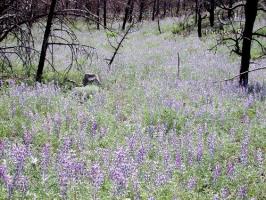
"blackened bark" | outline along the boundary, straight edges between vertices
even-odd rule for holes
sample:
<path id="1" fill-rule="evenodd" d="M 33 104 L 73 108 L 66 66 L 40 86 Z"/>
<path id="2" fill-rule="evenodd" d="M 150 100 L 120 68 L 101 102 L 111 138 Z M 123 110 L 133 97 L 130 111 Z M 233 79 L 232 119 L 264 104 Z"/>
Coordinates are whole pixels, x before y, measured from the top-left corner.
<path id="1" fill-rule="evenodd" d="M 131 0 L 131 2 L 129 14 L 129 22 L 131 23 L 133 20 L 133 14 L 134 8 L 135 0 Z"/>
<path id="2" fill-rule="evenodd" d="M 233 7 L 234 0 L 229 0 L 228 5 L 229 8 L 231 8 Z M 232 10 L 230 9 L 228 11 L 228 19 L 231 19 L 232 17 Z"/>
<path id="3" fill-rule="evenodd" d="M 180 8 L 180 0 L 177 0 L 176 9 L 176 15 L 178 16 Z"/>
<path id="4" fill-rule="evenodd" d="M 164 9 L 163 16 L 164 17 L 166 17 L 167 9 L 167 4 L 165 0 L 164 2 L 163 6 L 164 4 L 163 11 Z"/>
<path id="5" fill-rule="evenodd" d="M 156 8 L 156 12 L 155 16 L 158 17 L 160 13 L 160 0 L 157 0 Z"/>
<path id="6" fill-rule="evenodd" d="M 201 38 L 202 36 L 202 20 L 201 11 L 199 8 L 197 12 L 198 18 L 198 37 Z"/>
<path id="7" fill-rule="evenodd" d="M 215 0 L 211 0 L 210 3 L 210 19 L 209 17 L 210 22 L 210 26 L 213 27 L 214 26 L 215 12 Z"/>
<path id="8" fill-rule="evenodd" d="M 139 16 L 138 21 L 141 22 L 143 17 L 144 7 L 144 0 L 140 0 L 139 14 Z"/>
<path id="9" fill-rule="evenodd" d="M 153 6 L 152 17 L 152 21 L 156 20 L 155 19 L 156 8 L 156 4 L 157 0 L 154 0 L 153 2 Z"/>
<path id="10" fill-rule="evenodd" d="M 100 0 L 97 0 L 97 12 L 96 10 L 97 14 L 96 12 L 97 18 L 97 30 L 100 30 Z"/>
<path id="11" fill-rule="evenodd" d="M 243 38 L 242 55 L 241 61 L 240 76 L 240 80 L 239 82 L 240 86 L 247 87 L 248 85 L 248 73 L 244 73 L 249 71 L 250 62 L 251 56 L 251 49 L 252 39 L 254 24 L 256 19 L 257 13 L 258 4 L 258 0 L 247 0 L 245 7 L 245 18 L 246 16 L 245 26 L 243 34 Z"/>
<path id="12" fill-rule="evenodd" d="M 38 68 L 36 76 L 36 81 L 40 82 L 42 81 L 42 77 L 43 73 L 44 65 L 46 57 L 46 54 L 48 46 L 49 38 L 51 30 L 52 24 L 53 19 L 56 5 L 57 1 L 58 0 L 52 0 L 51 3 L 49 12 L 46 26 L 43 40 L 41 52 L 39 61 Z"/>
<path id="13" fill-rule="evenodd" d="M 107 0 L 103 0 L 103 11 L 104 25 L 105 30 L 107 26 Z"/>
<path id="14" fill-rule="evenodd" d="M 198 22 L 198 0 L 195 0 L 195 26 Z"/>
<path id="15" fill-rule="evenodd" d="M 126 24 L 126 23 L 128 20 L 130 10 L 131 0 L 128 0 L 125 10 L 124 20 L 123 21 L 122 30 L 125 30 Z"/>

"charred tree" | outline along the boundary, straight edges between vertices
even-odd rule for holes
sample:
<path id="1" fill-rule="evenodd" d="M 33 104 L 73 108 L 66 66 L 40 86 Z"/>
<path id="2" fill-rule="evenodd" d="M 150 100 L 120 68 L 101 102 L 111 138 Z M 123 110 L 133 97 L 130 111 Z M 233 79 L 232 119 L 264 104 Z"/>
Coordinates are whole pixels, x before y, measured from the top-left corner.
<path id="1" fill-rule="evenodd" d="M 129 13 L 129 20 L 127 20 L 131 23 L 133 20 L 133 14 L 135 2 L 134 0 L 131 0 L 131 3 Z"/>
<path id="2" fill-rule="evenodd" d="M 198 17 L 197 16 L 198 20 L 198 27 L 197 31 L 198 33 L 198 37 L 201 38 L 202 36 L 202 20 L 201 9 L 198 9 L 197 13 Z"/>
<path id="3" fill-rule="evenodd" d="M 122 30 L 125 30 L 126 24 L 128 20 L 129 16 L 130 9 L 131 3 L 132 0 L 128 0 L 125 10 L 125 13 L 123 21 Z"/>
<path id="4" fill-rule="evenodd" d="M 234 0 L 229 0 L 228 5 L 229 9 L 228 10 L 228 19 L 231 19 L 232 17 L 233 12 L 231 8 L 233 7 Z"/>
<path id="5" fill-rule="evenodd" d="M 153 3 L 152 17 L 152 21 L 156 20 L 155 19 L 156 11 L 156 4 L 157 0 L 154 0 Z"/>
<path id="6" fill-rule="evenodd" d="M 97 0 L 97 9 L 96 7 L 97 11 L 96 9 L 97 21 L 97 30 L 100 30 L 100 0 Z"/>
<path id="7" fill-rule="evenodd" d="M 44 65 L 46 57 L 46 53 L 47 51 L 50 34 L 54 16 L 57 0 L 52 0 L 51 3 L 47 20 L 47 22 L 44 35 L 41 52 L 39 61 L 38 68 L 36 76 L 36 80 L 37 82 L 41 82 L 42 81 L 42 77 L 43 73 Z"/>
<path id="8" fill-rule="evenodd" d="M 198 6 L 198 2 L 199 4 L 198 0 L 195 0 L 195 26 L 198 22 L 198 8 L 199 10 Z"/>
<path id="9" fill-rule="evenodd" d="M 245 16 L 246 20 L 245 21 L 245 25 L 243 35 L 243 42 L 241 59 L 240 76 L 239 84 L 243 87 L 247 87 L 248 85 L 248 79 L 249 77 L 247 72 L 249 71 L 250 62 L 251 56 L 251 49 L 252 39 L 254 24 L 256 19 L 258 7 L 258 0 L 247 0 L 245 7 Z"/>
<path id="10" fill-rule="evenodd" d="M 144 0 L 140 0 L 139 12 L 139 16 L 138 21 L 141 22 L 143 17 L 144 7 Z"/>
<path id="11" fill-rule="evenodd" d="M 165 0 L 163 3 L 163 17 L 166 17 L 167 9 L 167 2 Z"/>
<path id="12" fill-rule="evenodd" d="M 209 18 L 210 22 L 210 26 L 213 27 L 214 26 L 215 14 L 215 0 L 210 0 L 210 11 L 209 9 L 210 17 Z"/>
<path id="13" fill-rule="evenodd" d="M 160 13 L 160 0 L 157 0 L 156 9 L 156 11 L 155 16 L 158 17 Z"/>
<path id="14" fill-rule="evenodd" d="M 103 0 L 103 14 L 104 26 L 105 30 L 107 26 L 107 0 Z"/>
<path id="15" fill-rule="evenodd" d="M 176 5 L 176 16 L 178 16 L 180 8 L 180 0 L 177 0 Z"/>

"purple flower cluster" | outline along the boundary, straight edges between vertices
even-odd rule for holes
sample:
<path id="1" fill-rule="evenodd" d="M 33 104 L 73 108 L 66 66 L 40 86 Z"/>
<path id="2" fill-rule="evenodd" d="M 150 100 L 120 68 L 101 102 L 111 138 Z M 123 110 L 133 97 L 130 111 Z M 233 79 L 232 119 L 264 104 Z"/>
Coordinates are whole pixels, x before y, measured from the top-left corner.
<path id="1" fill-rule="evenodd" d="M 104 175 L 99 164 L 93 164 L 89 172 L 89 176 L 91 180 L 94 187 L 98 190 L 102 185 L 104 181 Z"/>

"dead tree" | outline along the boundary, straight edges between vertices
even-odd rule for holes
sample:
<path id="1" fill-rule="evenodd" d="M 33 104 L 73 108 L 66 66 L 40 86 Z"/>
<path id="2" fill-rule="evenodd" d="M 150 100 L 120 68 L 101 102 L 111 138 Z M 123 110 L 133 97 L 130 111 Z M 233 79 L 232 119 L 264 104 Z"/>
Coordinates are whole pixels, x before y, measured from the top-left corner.
<path id="1" fill-rule="evenodd" d="M 248 73 L 242 74 L 243 73 L 249 71 L 250 62 L 251 56 L 251 46 L 253 33 L 253 29 L 257 14 L 258 6 L 258 0 L 247 0 L 245 7 L 245 17 L 246 17 L 244 30 L 243 35 L 242 55 L 241 60 L 240 74 L 241 74 L 239 82 L 240 86 L 247 87 L 248 83 Z"/>
<path id="2" fill-rule="evenodd" d="M 124 17 L 123 21 L 122 30 L 125 30 L 126 24 L 128 20 L 129 16 L 130 9 L 131 5 L 131 1 L 133 0 L 128 0 L 127 4 L 126 5 Z"/>
<path id="3" fill-rule="evenodd" d="M 105 30 L 107 26 L 107 0 L 103 0 L 103 14 L 104 26 Z"/>
<path id="4" fill-rule="evenodd" d="M 122 46 L 122 45 L 124 41 L 127 37 L 134 25 L 134 21 L 133 23 L 131 23 L 127 30 L 121 38 L 120 41 L 116 41 L 117 43 L 117 45 L 116 46 L 112 44 L 112 42 L 108 39 L 110 45 L 114 50 L 114 52 L 111 58 L 110 59 L 106 59 L 108 62 L 108 68 L 110 71 L 111 67 L 112 63 L 113 63 L 116 56 L 117 56 L 118 52 Z"/>
<path id="5" fill-rule="evenodd" d="M 131 23 L 132 23 L 133 19 L 133 15 L 135 3 L 135 0 L 131 0 L 131 3 L 129 13 L 129 18 L 128 22 Z"/>
<path id="6" fill-rule="evenodd" d="M 48 46 L 49 38 L 51 31 L 52 23 L 54 16 L 54 14 L 56 6 L 57 0 L 52 0 L 50 7 L 49 13 L 48 16 L 47 22 L 43 39 L 42 47 L 40 56 L 38 68 L 36 76 L 36 81 L 41 82 L 43 73 L 44 66 L 46 55 L 47 50 Z"/>
<path id="7" fill-rule="evenodd" d="M 138 22 L 141 22 L 143 18 L 143 14 L 144 10 L 145 2 L 144 0 L 140 0 L 139 9 L 139 15 Z"/>
<path id="8" fill-rule="evenodd" d="M 97 9 L 96 13 L 97 17 L 97 30 L 100 30 L 100 0 L 97 0 L 97 8 L 95 9 Z"/>

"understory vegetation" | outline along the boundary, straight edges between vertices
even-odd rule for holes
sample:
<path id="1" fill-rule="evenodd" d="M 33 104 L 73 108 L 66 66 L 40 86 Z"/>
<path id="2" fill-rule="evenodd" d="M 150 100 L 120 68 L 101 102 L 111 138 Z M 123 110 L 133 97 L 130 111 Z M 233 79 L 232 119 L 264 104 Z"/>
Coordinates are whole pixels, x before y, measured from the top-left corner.
<path id="1" fill-rule="evenodd" d="M 239 70 L 239 61 L 224 45 L 215 52 L 208 50 L 216 44 L 215 36 L 211 35 L 206 39 L 197 37 L 196 30 L 192 30 L 189 34 L 182 30 L 182 25 L 177 24 L 173 19 L 167 18 L 161 21 L 162 34 L 157 31 L 157 22 L 146 22 L 133 28 L 109 71 L 104 58 L 110 58 L 113 53 L 106 37 L 117 38 L 117 33 L 94 30 L 88 32 L 82 21 L 77 23 L 76 35 L 83 44 L 90 43 L 95 49 L 95 55 L 90 65 L 80 59 L 84 71 L 98 74 L 101 79 L 101 86 L 72 87 L 70 83 L 66 82 L 63 75 L 59 77 L 47 66 L 44 72 L 44 84 L 32 84 L 31 80 L 10 79 L 1 85 L 0 92 L 0 199 L 147 199 L 151 200 L 186 199 L 238 199 L 261 200 L 266 199 L 265 154 L 266 148 L 266 92 L 265 71 L 250 72 L 250 84 L 248 88 L 240 88 L 237 80 L 223 81 L 236 75 Z M 68 65 L 69 52 L 61 48 L 55 49 L 55 61 L 59 71 Z M 72 70 L 69 75 L 70 79 L 81 85 L 83 72 Z M 265 64 L 265 59 L 255 59 L 250 68 L 254 69 Z M 253 58 L 259 57 L 259 52 L 255 51 Z M 20 69 L 16 73 L 20 76 Z"/>

